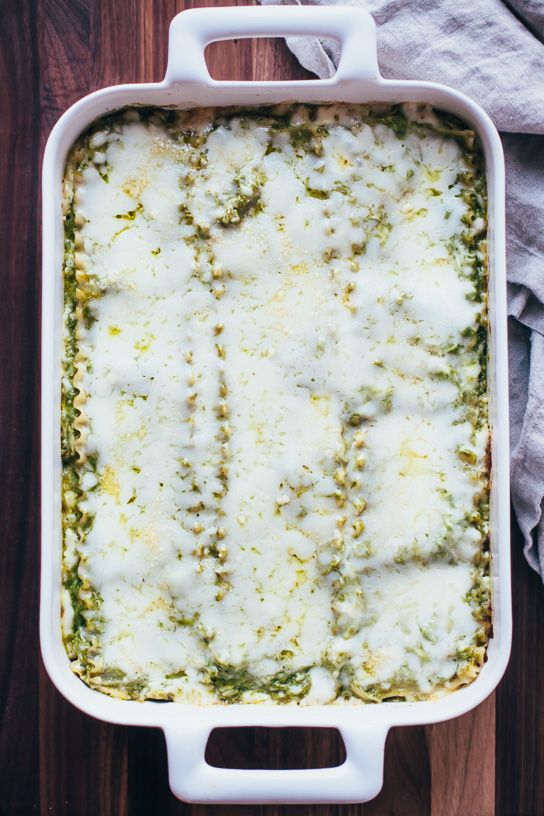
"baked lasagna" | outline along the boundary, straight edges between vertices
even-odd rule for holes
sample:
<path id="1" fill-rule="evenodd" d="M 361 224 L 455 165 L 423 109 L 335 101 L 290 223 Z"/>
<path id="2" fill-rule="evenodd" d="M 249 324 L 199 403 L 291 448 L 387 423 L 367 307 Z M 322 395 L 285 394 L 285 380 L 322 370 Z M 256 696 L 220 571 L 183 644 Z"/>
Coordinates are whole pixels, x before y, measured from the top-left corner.
<path id="1" fill-rule="evenodd" d="M 481 152 L 473 132 L 452 117 L 423 105 L 286 105 L 266 108 L 193 110 L 127 109 L 95 122 L 69 152 L 64 179 L 64 325 L 62 367 L 63 553 L 62 632 L 73 670 L 90 687 L 122 699 L 215 703 L 349 704 L 430 699 L 469 683 L 483 665 L 490 626 L 488 503 L 486 188 Z"/>

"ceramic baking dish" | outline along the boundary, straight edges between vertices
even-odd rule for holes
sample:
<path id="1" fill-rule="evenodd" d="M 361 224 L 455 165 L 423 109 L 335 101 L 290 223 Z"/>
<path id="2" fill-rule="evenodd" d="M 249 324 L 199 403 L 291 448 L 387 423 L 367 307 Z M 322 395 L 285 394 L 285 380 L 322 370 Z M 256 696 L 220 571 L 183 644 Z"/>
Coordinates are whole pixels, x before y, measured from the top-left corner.
<path id="1" fill-rule="evenodd" d="M 251 803 L 290 802 L 362 802 L 374 797 L 382 787 L 384 743 L 391 726 L 434 723 L 463 714 L 480 703 L 496 686 L 507 665 L 511 639 L 509 536 L 509 480 L 506 311 L 504 241 L 504 167 L 500 140 L 494 126 L 482 109 L 461 93 L 431 82 L 383 80 L 377 66 L 375 26 L 370 14 L 355 8 L 271 6 L 267 7 L 228 7 L 185 11 L 175 17 L 170 26 L 168 68 L 163 83 L 114 86 L 89 95 L 70 108 L 54 127 L 46 146 L 43 170 L 42 507 L 41 644 L 46 670 L 61 693 L 76 706 L 91 715 L 109 722 L 163 728 L 166 737 L 171 788 L 177 796 L 187 801 Z M 115 700 L 86 686 L 71 671 L 60 630 L 61 546 L 60 366 L 63 292 L 62 281 L 63 235 L 61 184 L 67 151 L 95 118 L 127 105 L 188 107 L 267 104 L 286 101 L 311 102 L 425 102 L 461 117 L 479 135 L 485 156 L 489 195 L 490 282 L 489 303 L 490 347 L 489 383 L 492 438 L 491 520 L 493 632 L 486 662 L 475 682 L 437 701 L 317 706 L 232 705 L 201 707 L 182 704 Z M 209 76 L 203 52 L 209 42 L 237 37 L 325 35 L 340 41 L 342 52 L 336 76 L 326 80 L 282 82 L 217 82 Z M 337 727 L 344 740 L 347 758 L 340 767 L 308 770 L 248 770 L 216 768 L 204 761 L 206 744 L 212 728 L 245 726 Z"/>

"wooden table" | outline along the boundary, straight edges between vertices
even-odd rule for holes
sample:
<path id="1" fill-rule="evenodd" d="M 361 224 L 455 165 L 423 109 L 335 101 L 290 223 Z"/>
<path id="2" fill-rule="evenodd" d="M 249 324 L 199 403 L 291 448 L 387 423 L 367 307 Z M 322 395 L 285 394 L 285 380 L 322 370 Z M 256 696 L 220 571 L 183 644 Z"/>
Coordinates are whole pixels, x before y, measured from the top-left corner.
<path id="1" fill-rule="evenodd" d="M 306 807 L 193 807 L 175 800 L 168 788 L 164 739 L 159 731 L 111 726 L 91 719 L 61 699 L 40 665 L 37 625 L 38 596 L 39 332 L 40 254 L 39 244 L 40 164 L 45 139 L 62 110 L 93 89 L 120 82 L 158 80 L 165 71 L 168 22 L 184 6 L 181 0 L 3 0 L 0 24 L 0 122 L 2 171 L 0 175 L 0 270 L 3 294 L 0 298 L 0 400 L 2 489 L 0 493 L 1 558 L 0 565 L 0 714 L 0 816 L 28 816 L 33 813 L 84 816 L 163 816 L 170 814 L 310 814 L 348 816 L 539 816 L 544 813 L 544 647 L 539 644 L 544 627 L 544 593 L 539 580 L 524 563 L 519 532 L 513 529 L 514 643 L 511 665 L 496 694 L 473 712 L 453 722 L 429 727 L 394 729 L 387 740 L 384 789 L 378 798 L 367 805 Z M 245 767 L 300 767 L 338 762 L 342 750 L 335 732 L 242 730 L 216 734 L 209 747 L 209 757 L 217 764 Z M 212 73 L 219 78 L 283 78 L 308 77 L 280 41 L 241 41 L 211 46 L 209 57 Z"/>

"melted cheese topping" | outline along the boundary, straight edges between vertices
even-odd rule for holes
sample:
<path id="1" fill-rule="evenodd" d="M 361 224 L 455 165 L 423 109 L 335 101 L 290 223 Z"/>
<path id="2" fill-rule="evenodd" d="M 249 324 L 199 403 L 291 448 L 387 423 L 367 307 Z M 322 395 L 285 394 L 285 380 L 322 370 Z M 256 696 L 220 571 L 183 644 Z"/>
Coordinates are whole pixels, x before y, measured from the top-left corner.
<path id="1" fill-rule="evenodd" d="M 74 150 L 66 172 L 66 321 L 63 393 L 64 517 L 65 526 L 63 628 L 74 669 L 88 684 L 116 696 L 197 702 L 266 701 L 312 703 L 420 698 L 456 687 L 474 677 L 483 659 L 488 625 L 487 557 L 485 503 L 487 494 L 485 370 L 485 194 L 473 135 L 421 105 L 398 110 L 342 106 L 302 107 L 255 112 L 125 112 L 98 123 Z"/>

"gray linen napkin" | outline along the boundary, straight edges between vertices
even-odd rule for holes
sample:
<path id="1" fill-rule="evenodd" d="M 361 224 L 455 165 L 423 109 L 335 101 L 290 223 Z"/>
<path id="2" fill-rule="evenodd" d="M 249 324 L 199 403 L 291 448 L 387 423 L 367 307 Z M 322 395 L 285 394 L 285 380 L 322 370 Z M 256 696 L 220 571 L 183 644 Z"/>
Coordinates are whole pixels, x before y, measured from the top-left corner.
<path id="1" fill-rule="evenodd" d="M 371 12 L 378 26 L 378 57 L 384 77 L 429 80 L 445 83 L 468 94 L 486 110 L 502 133 L 507 173 L 507 248 L 509 311 L 511 443 L 511 477 L 512 501 L 525 541 L 524 551 L 531 566 L 544 577 L 544 134 L 544 2 L 540 0 L 472 0 L 464 5 L 457 0 L 348 0 L 342 4 L 363 7 Z M 291 37 L 286 43 L 304 67 L 323 78 L 333 76 L 340 51 L 336 41 Z M 338 0 L 312 0 L 319 5 L 334 5 Z M 306 0 L 286 0 L 290 3 L 306 4 Z M 279 0 L 260 0 L 266 5 Z"/>

